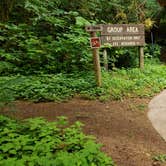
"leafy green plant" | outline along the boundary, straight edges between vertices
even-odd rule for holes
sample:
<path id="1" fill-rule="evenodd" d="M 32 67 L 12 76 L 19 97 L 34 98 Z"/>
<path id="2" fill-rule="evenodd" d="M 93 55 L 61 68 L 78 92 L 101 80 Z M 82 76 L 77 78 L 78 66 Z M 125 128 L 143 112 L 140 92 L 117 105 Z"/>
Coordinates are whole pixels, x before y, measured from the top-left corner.
<path id="1" fill-rule="evenodd" d="M 153 157 L 154 162 L 155 161 L 166 162 L 166 154 L 159 154 L 161 155 L 157 155 Z"/>
<path id="2" fill-rule="evenodd" d="M 148 1 L 140 0 L 136 0 L 131 3 L 129 0 L 126 0 L 125 3 L 120 0 L 112 0 L 111 2 L 106 0 L 99 1 L 85 0 L 76 1 L 76 0 L 65 1 L 55 0 L 50 1 L 34 0 L 1 0 L 2 2 L 0 6 L 0 46 L 0 75 L 19 74 L 27 75 L 36 74 L 50 74 L 79 72 L 83 70 L 86 71 L 92 70 L 92 55 L 90 54 L 89 39 L 88 41 L 89 35 L 85 31 L 85 25 L 89 24 L 106 23 L 143 23 L 149 17 L 153 19 L 156 15 L 156 12 L 159 6 L 155 0 Z M 135 51 L 128 49 L 120 49 L 114 50 L 112 49 L 109 57 L 110 63 L 109 61 L 110 69 L 115 66 L 126 67 L 135 65 Z"/>
<path id="3" fill-rule="evenodd" d="M 95 76 L 93 72 L 85 72 L 69 74 L 64 74 L 50 75 L 46 74 L 30 76 L 22 76 L 20 75 L 7 77 L 7 76 L 0 77 L 0 101 L 22 100 L 30 100 L 35 102 L 44 101 L 60 101 L 69 99 L 75 95 L 79 95 L 84 98 L 93 99 L 99 99 L 103 101 L 110 99 L 121 99 L 125 97 L 137 97 L 135 96 L 144 97 L 150 97 L 164 89 L 166 86 L 166 69 L 164 65 L 158 64 L 147 64 L 144 70 L 140 70 L 139 68 L 124 69 L 116 69 L 110 72 L 102 71 L 102 87 L 96 87 Z"/>
<path id="4" fill-rule="evenodd" d="M 145 58 L 160 58 L 160 51 L 161 47 L 157 44 L 149 44 L 145 46 L 144 50 L 145 54 Z"/>
<path id="5" fill-rule="evenodd" d="M 13 120 L 3 116 L 0 116 L 0 126 L 1 124 L 0 133 L 0 165 L 21 165 L 19 166 L 28 165 L 32 165 L 49 166 L 53 165 L 62 166 L 98 166 L 115 166 L 111 158 L 106 156 L 100 149 L 101 145 L 95 143 L 94 138 L 87 136 L 83 133 L 81 128 L 82 124 L 78 122 L 70 126 L 66 127 L 67 122 L 63 116 L 60 120 L 55 122 L 48 122 L 41 118 L 30 119 L 22 121 Z"/>
<path id="6" fill-rule="evenodd" d="M 13 2 L 12 9 L 11 18 L 10 23 L 0 23 L 0 43 L 1 47 L 0 52 L 0 75 L 16 74 L 20 73 L 25 75 L 29 74 L 48 73 L 70 72 L 75 70 L 79 71 L 84 70 L 91 68 L 91 64 L 92 58 L 90 54 L 90 50 L 88 48 L 89 45 L 88 36 L 84 29 L 84 25 L 89 22 L 85 18 L 81 17 L 78 12 L 72 11 L 66 11 L 62 8 L 59 7 L 60 3 L 56 0 L 51 1 L 53 2 L 44 2 L 40 0 L 35 1 L 31 0 L 24 1 L 18 2 Z"/>

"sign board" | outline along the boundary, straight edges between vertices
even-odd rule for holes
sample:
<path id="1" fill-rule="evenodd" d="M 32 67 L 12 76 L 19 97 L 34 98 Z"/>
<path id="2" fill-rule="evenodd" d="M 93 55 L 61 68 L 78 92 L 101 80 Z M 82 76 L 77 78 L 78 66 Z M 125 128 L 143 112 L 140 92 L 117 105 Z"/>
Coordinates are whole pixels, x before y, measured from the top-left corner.
<path id="1" fill-rule="evenodd" d="M 129 36 L 119 35 L 117 36 L 101 36 L 102 45 L 103 44 L 107 44 L 107 43 L 112 45 L 112 47 L 120 47 L 135 46 L 143 46 L 145 44 L 145 40 L 144 36 L 138 35 L 131 35 Z"/>
<path id="2" fill-rule="evenodd" d="M 91 25 L 93 26 L 86 26 L 86 28 L 85 28 L 87 32 L 101 32 L 103 29 L 102 25 L 93 25 L 95 26 Z"/>
<path id="3" fill-rule="evenodd" d="M 106 44 L 106 43 L 110 44 L 114 47 L 118 47 L 135 46 L 143 46 L 145 43 L 145 38 L 144 25 L 142 24 L 115 24 L 111 25 L 111 24 L 109 25 L 102 25 L 103 29 L 101 32 L 101 38 L 102 44 Z"/>
<path id="4" fill-rule="evenodd" d="M 145 43 L 145 34 L 144 25 L 142 24 L 111 24 L 103 25 L 102 24 L 98 25 L 86 26 L 86 31 L 90 33 L 91 37 L 90 41 L 91 47 L 93 50 L 93 57 L 95 69 L 96 76 L 96 80 L 97 84 L 99 87 L 102 86 L 101 73 L 100 60 L 99 53 L 99 49 L 101 45 L 100 42 L 100 38 L 103 45 L 104 44 L 110 44 L 114 47 L 118 47 L 135 46 L 141 46 L 139 47 L 140 57 L 140 68 L 143 69 L 144 67 L 144 49 L 143 47 Z M 100 32 L 101 36 L 101 38 L 97 37 L 97 32 Z"/>
<path id="5" fill-rule="evenodd" d="M 90 41 L 91 48 L 100 48 L 101 44 L 100 43 L 100 38 L 98 37 L 92 37 L 91 36 Z"/>

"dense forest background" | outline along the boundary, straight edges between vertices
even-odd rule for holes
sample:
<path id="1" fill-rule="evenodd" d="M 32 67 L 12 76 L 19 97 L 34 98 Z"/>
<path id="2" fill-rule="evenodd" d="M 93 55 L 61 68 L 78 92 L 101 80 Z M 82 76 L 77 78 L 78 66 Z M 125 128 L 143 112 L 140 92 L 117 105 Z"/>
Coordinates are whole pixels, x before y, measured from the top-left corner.
<path id="1" fill-rule="evenodd" d="M 53 1 L 45 0 L 1 0 L 0 9 L 0 75 L 17 74 L 21 74 L 25 75 L 47 73 L 45 74 L 60 73 L 69 73 L 74 71 L 91 70 L 93 66 L 91 53 L 89 43 L 89 35 L 85 30 L 85 25 L 103 23 L 103 24 L 110 23 L 144 23 L 146 27 L 147 33 L 160 22 L 163 10 L 155 0 L 132 0 L 134 1 L 126 0 L 114 0 L 110 1 L 104 0 L 82 0 L 78 1 L 74 0 L 51 0 Z M 109 64 L 112 68 L 119 61 L 120 66 L 130 66 L 135 65 L 136 53 L 136 49 L 117 49 L 119 50 L 110 49 L 108 50 L 109 56 Z M 146 46 L 145 53 L 149 56 L 151 56 L 151 46 Z M 158 46 L 152 49 L 158 53 Z M 125 60 L 126 58 L 126 65 L 120 62 Z M 122 58 L 117 60 L 120 56 Z"/>

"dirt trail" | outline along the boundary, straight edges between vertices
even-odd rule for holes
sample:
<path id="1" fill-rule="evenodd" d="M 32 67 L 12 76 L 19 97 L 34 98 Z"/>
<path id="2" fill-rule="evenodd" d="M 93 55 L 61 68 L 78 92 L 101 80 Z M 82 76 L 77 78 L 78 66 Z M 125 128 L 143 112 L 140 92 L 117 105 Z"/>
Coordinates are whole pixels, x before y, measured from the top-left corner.
<path id="1" fill-rule="evenodd" d="M 35 104 L 26 102 L 17 102 L 16 106 L 18 110 L 17 112 L 7 113 L 20 118 L 27 118 L 41 116 L 46 118 L 51 121 L 62 115 L 68 117 L 71 123 L 79 120 L 85 124 L 84 131 L 88 134 L 94 135 L 97 137 L 97 141 L 104 145 L 102 149 L 104 151 L 111 156 L 118 166 L 166 166 L 166 163 L 157 163 L 152 160 L 152 156 L 160 154 L 166 154 L 166 144 L 152 126 L 150 122 L 147 117 L 148 105 L 151 99 L 128 99 L 121 101 L 112 101 L 104 103 L 97 101 L 92 101 L 76 98 L 68 102 L 62 103 L 39 103 Z"/>

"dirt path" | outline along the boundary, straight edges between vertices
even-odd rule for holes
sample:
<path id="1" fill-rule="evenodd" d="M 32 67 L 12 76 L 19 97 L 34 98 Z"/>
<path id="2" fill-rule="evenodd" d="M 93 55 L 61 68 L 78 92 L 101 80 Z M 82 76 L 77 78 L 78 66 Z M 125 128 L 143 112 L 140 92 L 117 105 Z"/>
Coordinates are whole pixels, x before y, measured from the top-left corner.
<path id="1" fill-rule="evenodd" d="M 162 166 L 166 165 L 166 163 L 157 163 L 153 162 L 152 157 L 159 154 L 166 154 L 166 144 L 162 138 L 158 134 L 152 126 L 150 122 L 147 117 L 148 105 L 150 99 L 136 99 L 128 99 L 121 101 L 112 101 L 103 103 L 96 101 L 91 101 L 78 99 L 74 99 L 68 102 L 64 103 L 40 103 L 34 104 L 26 102 L 19 102 L 16 104 L 18 111 L 16 112 L 12 112 L 13 116 L 17 116 L 19 118 L 26 118 L 40 116 L 44 117 L 52 121 L 58 116 L 62 115 L 68 117 L 71 123 L 78 120 L 85 124 L 84 131 L 88 134 L 95 135 L 100 143 L 104 144 L 103 149 L 107 154 L 111 156 L 118 166 Z"/>

